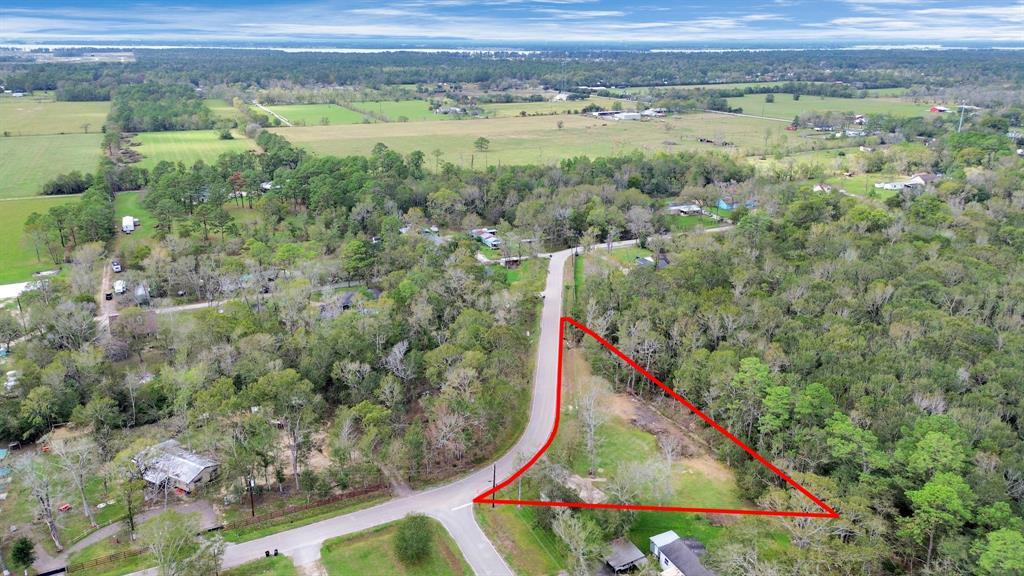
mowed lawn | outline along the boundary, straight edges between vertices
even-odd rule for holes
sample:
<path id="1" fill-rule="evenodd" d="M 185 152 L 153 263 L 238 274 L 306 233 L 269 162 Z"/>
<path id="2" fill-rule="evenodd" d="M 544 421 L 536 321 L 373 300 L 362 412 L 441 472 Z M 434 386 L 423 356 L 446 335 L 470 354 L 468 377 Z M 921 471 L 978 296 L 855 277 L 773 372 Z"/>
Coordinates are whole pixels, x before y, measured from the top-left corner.
<path id="1" fill-rule="evenodd" d="M 222 571 L 220 576 L 298 576 L 298 572 L 293 563 L 288 557 L 282 555 L 274 557 L 264 558 L 249 562 L 228 570 Z"/>
<path id="2" fill-rule="evenodd" d="M 402 117 L 410 121 L 439 120 L 450 119 L 446 115 L 436 114 L 431 110 L 428 102 L 424 100 L 411 99 L 409 100 L 389 101 L 385 100 L 379 101 L 360 101 L 351 103 L 352 108 L 374 114 L 389 122 L 400 122 Z"/>
<path id="3" fill-rule="evenodd" d="M 841 98 L 804 95 L 798 100 L 793 100 L 792 94 L 774 94 L 774 102 L 765 102 L 765 94 L 749 94 L 742 97 L 727 99 L 730 106 L 734 108 L 741 107 L 745 114 L 760 115 L 789 120 L 800 114 L 812 112 L 834 112 L 860 114 L 888 114 L 896 116 L 922 116 L 928 113 L 930 104 L 912 102 L 892 97 L 866 98 Z"/>
<path id="4" fill-rule="evenodd" d="M 216 117 L 221 119 L 238 120 L 241 116 L 238 110 L 231 105 L 227 100 L 211 98 L 203 100 L 206 105 Z"/>
<path id="5" fill-rule="evenodd" d="M 0 200 L 0 284 L 26 281 L 31 280 L 32 273 L 55 268 L 55 266 L 43 248 L 39 249 L 41 259 L 37 260 L 33 245 L 24 237 L 24 223 L 32 212 L 44 213 L 54 206 L 78 201 L 79 196 L 75 196 L 54 196 L 12 200 Z"/>
<path id="6" fill-rule="evenodd" d="M 611 98 L 593 96 L 585 100 L 509 103 L 485 104 L 481 106 L 489 116 L 498 118 L 528 115 L 539 115 L 562 114 L 580 110 L 591 104 L 598 105 L 605 109 L 611 109 L 615 102 L 621 102 L 624 108 L 629 109 L 633 107 L 633 102 L 624 102 Z"/>
<path id="7" fill-rule="evenodd" d="M 209 163 L 215 162 L 222 153 L 229 152 L 240 152 L 257 147 L 254 142 L 235 131 L 233 140 L 221 140 L 216 130 L 197 130 L 191 131 L 150 132 L 140 133 L 134 139 L 142 145 L 133 148 L 144 156 L 138 166 L 146 168 L 154 168 L 160 161 L 183 162 L 187 167 L 199 160 Z"/>
<path id="8" fill-rule="evenodd" d="M 0 199 L 40 195 L 43 184 L 61 174 L 76 170 L 86 173 L 95 172 L 102 154 L 101 150 L 102 134 L 80 134 L 0 137 Z"/>
<path id="9" fill-rule="evenodd" d="M 293 143 L 317 153 L 341 156 L 368 154 L 378 141 L 403 154 L 418 150 L 428 154 L 427 166 L 434 168 L 434 158 L 430 153 L 436 149 L 443 153 L 441 160 L 465 167 L 504 164 L 550 164 L 566 158 L 584 155 L 593 158 L 640 150 L 646 153 L 673 152 L 684 150 L 715 150 L 750 154 L 762 151 L 765 132 L 779 133 L 784 127 L 776 121 L 704 113 L 682 115 L 647 121 L 626 121 L 604 120 L 580 115 L 519 117 L 438 122 L 381 123 L 343 126 L 319 126 L 273 129 Z M 735 147 L 723 147 L 697 142 L 700 137 L 732 142 Z M 483 136 L 491 142 L 486 152 L 476 151 L 473 141 Z M 810 142 L 795 137 L 788 139 L 793 147 L 810 147 Z"/>
<path id="10" fill-rule="evenodd" d="M 330 125 L 337 124 L 352 124 L 361 123 L 365 120 L 371 120 L 365 115 L 335 104 L 300 104 L 296 105 L 283 105 L 265 106 L 269 109 L 279 114 L 295 125 L 313 126 L 326 124 Z"/>
<path id="11" fill-rule="evenodd" d="M 146 239 L 150 238 L 156 233 L 155 219 L 150 212 L 141 205 L 142 193 L 138 191 L 117 193 L 114 200 L 115 218 L 115 224 L 120 225 L 121 219 L 125 216 L 131 216 L 140 220 L 140 226 L 132 233 L 131 237 Z"/>
<path id="12" fill-rule="evenodd" d="M 0 96 L 0 132 L 14 136 L 48 134 L 86 134 L 85 124 L 88 124 L 88 133 L 100 133 L 110 108 L 110 102 L 56 102 L 50 94 L 39 96 L 27 96 L 16 98 L 9 96 Z"/>
<path id="13" fill-rule="evenodd" d="M 418 565 L 407 566 L 400 562 L 394 551 L 394 538 L 397 531 L 397 524 L 393 523 L 359 533 L 330 540 L 324 543 L 321 551 L 322 563 L 329 576 L 369 575 L 412 576 L 459 576 L 472 574 L 471 569 L 462 556 L 457 546 L 437 520 L 429 519 L 433 537 L 433 544 L 430 556 Z"/>

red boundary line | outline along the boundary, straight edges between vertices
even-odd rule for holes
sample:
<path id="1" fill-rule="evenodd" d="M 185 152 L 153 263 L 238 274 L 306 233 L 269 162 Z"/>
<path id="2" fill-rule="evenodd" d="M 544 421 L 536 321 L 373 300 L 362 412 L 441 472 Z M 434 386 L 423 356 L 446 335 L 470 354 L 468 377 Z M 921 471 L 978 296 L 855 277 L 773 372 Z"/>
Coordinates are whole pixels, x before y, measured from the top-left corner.
<path id="1" fill-rule="evenodd" d="M 621 351 L 584 325 L 569 317 L 561 317 L 559 327 L 557 390 L 554 427 L 545 445 L 524 465 L 508 479 L 473 499 L 474 504 L 511 504 L 538 506 L 683 512 L 819 518 L 839 518 L 839 514 L 809 491 L 673 390 L 649 373 Z M 592 337 L 703 420 L 822 509 L 822 512 L 780 511 L 757 509 L 729 509 L 613 504 L 577 502 L 556 502 L 531 500 L 497 499 L 493 496 L 499 491 L 509 485 L 539 460 L 552 443 L 557 434 L 561 407 L 562 374 L 565 327 L 567 322 Z"/>

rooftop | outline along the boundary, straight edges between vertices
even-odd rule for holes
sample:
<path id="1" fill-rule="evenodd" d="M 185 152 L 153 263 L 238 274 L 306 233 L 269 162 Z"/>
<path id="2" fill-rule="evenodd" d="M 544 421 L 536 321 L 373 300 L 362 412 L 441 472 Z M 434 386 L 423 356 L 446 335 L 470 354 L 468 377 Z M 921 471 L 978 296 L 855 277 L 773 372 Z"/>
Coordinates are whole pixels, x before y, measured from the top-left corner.
<path id="1" fill-rule="evenodd" d="M 176 440 L 167 440 L 143 451 L 138 457 L 148 466 L 143 476 L 149 482 L 157 484 L 169 478 L 185 483 L 191 483 L 207 468 L 218 465 L 213 460 L 184 449 Z"/>

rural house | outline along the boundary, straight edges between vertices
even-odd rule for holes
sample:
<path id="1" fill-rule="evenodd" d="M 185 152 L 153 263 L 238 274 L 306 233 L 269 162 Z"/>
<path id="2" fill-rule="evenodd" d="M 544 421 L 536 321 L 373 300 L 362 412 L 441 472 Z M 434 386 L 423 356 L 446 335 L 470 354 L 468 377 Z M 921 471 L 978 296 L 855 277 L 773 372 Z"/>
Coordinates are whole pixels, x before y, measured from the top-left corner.
<path id="1" fill-rule="evenodd" d="M 700 214 L 703 212 L 700 206 L 696 204 L 688 203 L 689 204 L 672 205 L 667 207 L 665 210 L 671 214 L 680 215 L 691 215 Z"/>
<path id="2" fill-rule="evenodd" d="M 135 457 L 134 461 L 143 471 L 143 477 L 146 482 L 155 487 L 169 487 L 187 493 L 193 492 L 196 488 L 209 483 L 216 478 L 219 471 L 219 463 L 185 449 L 175 440 L 167 440 L 144 450 Z"/>
<path id="3" fill-rule="evenodd" d="M 715 576 L 713 572 L 704 567 L 699 558 L 705 551 L 703 545 L 695 540 L 683 540 L 672 530 L 650 537 L 650 549 L 663 569 L 662 576 Z"/>

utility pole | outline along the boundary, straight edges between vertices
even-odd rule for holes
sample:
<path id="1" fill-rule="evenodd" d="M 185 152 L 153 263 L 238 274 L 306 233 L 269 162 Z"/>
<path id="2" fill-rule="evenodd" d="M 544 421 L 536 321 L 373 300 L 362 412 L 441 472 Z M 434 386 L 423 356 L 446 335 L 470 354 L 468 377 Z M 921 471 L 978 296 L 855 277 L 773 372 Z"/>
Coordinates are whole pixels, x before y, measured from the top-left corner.
<path id="1" fill-rule="evenodd" d="M 496 462 L 492 469 L 492 488 L 496 488 Z M 492 509 L 494 509 L 496 505 L 495 506 L 496 494 L 496 489 L 492 494 Z"/>
<path id="2" fill-rule="evenodd" d="M 255 517 L 254 494 L 254 479 L 250 478 L 248 481 L 248 485 L 250 498 L 251 514 L 252 517 Z"/>

